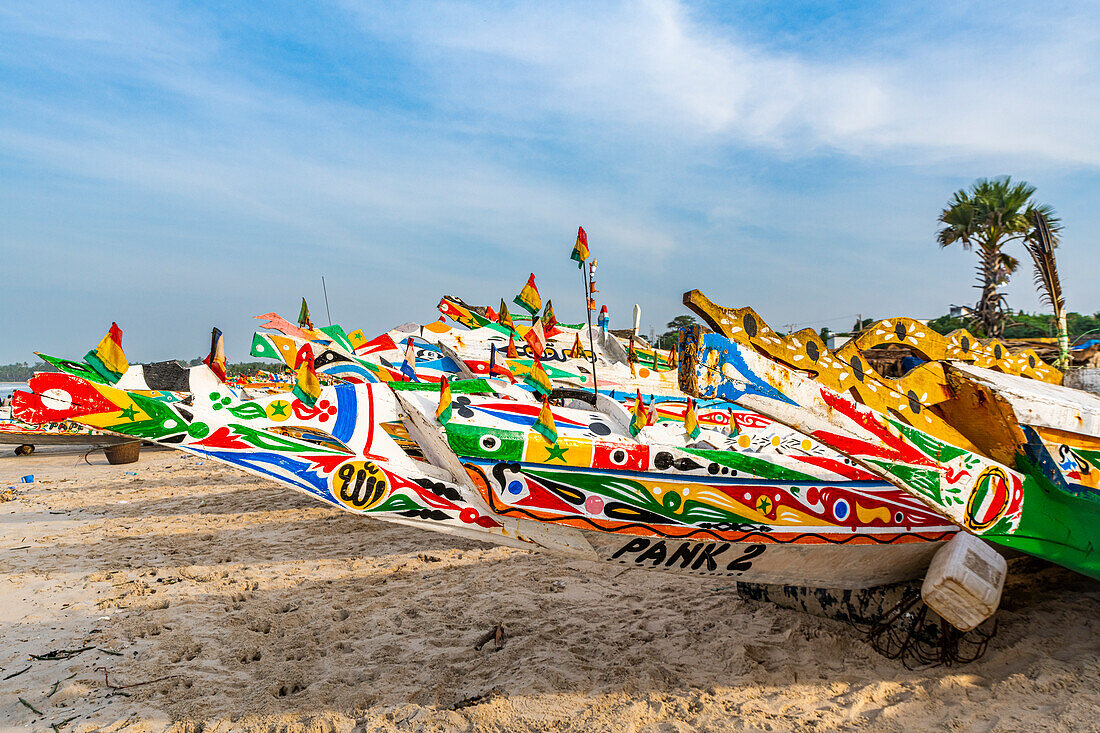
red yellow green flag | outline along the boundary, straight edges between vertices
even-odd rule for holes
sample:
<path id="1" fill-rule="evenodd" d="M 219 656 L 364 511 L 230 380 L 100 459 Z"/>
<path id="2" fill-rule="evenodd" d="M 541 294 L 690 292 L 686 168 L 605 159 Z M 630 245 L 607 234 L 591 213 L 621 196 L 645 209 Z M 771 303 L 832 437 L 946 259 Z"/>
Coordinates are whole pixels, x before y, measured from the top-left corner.
<path id="1" fill-rule="evenodd" d="M 688 398 L 687 407 L 684 420 L 685 430 L 690 439 L 694 440 L 698 437 L 701 431 L 697 417 L 696 409 L 694 399 Z"/>
<path id="2" fill-rule="evenodd" d="M 558 332 L 557 326 L 558 322 L 554 313 L 551 300 L 547 300 L 542 319 L 545 336 L 550 337 Z"/>
<path id="3" fill-rule="evenodd" d="M 541 363 L 540 359 L 536 357 L 533 362 L 530 369 L 524 376 L 524 382 L 540 394 L 547 395 L 551 392 L 552 386 L 549 378 Z"/>
<path id="4" fill-rule="evenodd" d="M 501 299 L 500 309 L 497 321 L 499 325 L 507 327 L 515 331 L 515 325 L 508 311 L 507 306 L 503 299 Z"/>
<path id="5" fill-rule="evenodd" d="M 311 345 L 307 343 L 303 345 L 297 354 L 295 360 L 296 382 L 292 392 L 295 397 L 309 407 L 313 407 L 321 393 L 321 386 L 314 367 L 314 357 Z"/>
<path id="6" fill-rule="evenodd" d="M 629 428 L 632 436 L 636 436 L 648 423 L 648 418 L 642 398 L 640 394 L 640 390 L 637 390 L 635 403 L 632 412 L 632 419 Z"/>
<path id="7" fill-rule="evenodd" d="M 533 429 L 545 438 L 548 442 L 554 444 L 558 440 L 556 426 L 553 415 L 546 397 L 543 397 L 542 407 L 534 424 Z"/>
<path id="8" fill-rule="evenodd" d="M 203 360 L 220 381 L 226 382 L 226 367 L 227 363 L 224 351 L 223 336 L 221 330 L 215 327 L 212 331 L 210 354 Z"/>
<path id="9" fill-rule="evenodd" d="M 514 302 L 527 310 L 532 315 L 536 315 L 543 305 L 535 283 L 535 275 L 531 273 L 527 282 L 523 287 L 518 296 L 514 298 Z"/>
<path id="10" fill-rule="evenodd" d="M 85 356 L 87 363 L 99 374 L 112 384 L 118 381 L 127 370 L 129 366 L 122 345 L 122 330 L 113 322 L 108 332 L 99 343 L 96 348 L 88 352 Z"/>
<path id="11" fill-rule="evenodd" d="M 590 254 L 586 233 L 583 227 L 579 227 L 577 237 L 574 248 L 571 255 L 571 259 L 578 262 L 578 267 L 583 267 L 584 262 L 589 258 Z"/>
<path id="12" fill-rule="evenodd" d="M 546 338 L 541 320 L 536 319 L 535 323 L 530 327 L 524 336 L 524 340 L 528 343 L 534 355 L 540 358 L 543 356 L 546 344 Z"/>
<path id="13" fill-rule="evenodd" d="M 583 358 L 584 354 L 583 348 L 580 341 L 578 332 L 575 336 L 575 340 L 569 354 L 570 358 Z"/>
<path id="14" fill-rule="evenodd" d="M 518 353 L 517 349 L 515 345 L 514 339 L 512 334 L 509 334 L 509 340 L 508 345 L 506 353 L 506 358 L 513 359 L 518 358 Z"/>
<path id="15" fill-rule="evenodd" d="M 448 378 L 445 376 L 441 378 L 441 382 L 439 402 L 436 413 L 436 418 L 439 423 L 443 425 L 447 424 L 451 418 L 452 412 L 452 397 Z"/>
<path id="16" fill-rule="evenodd" d="M 304 329 L 313 329 L 313 325 L 311 321 L 307 304 L 305 299 L 303 296 L 299 316 L 298 318 L 299 326 Z"/>

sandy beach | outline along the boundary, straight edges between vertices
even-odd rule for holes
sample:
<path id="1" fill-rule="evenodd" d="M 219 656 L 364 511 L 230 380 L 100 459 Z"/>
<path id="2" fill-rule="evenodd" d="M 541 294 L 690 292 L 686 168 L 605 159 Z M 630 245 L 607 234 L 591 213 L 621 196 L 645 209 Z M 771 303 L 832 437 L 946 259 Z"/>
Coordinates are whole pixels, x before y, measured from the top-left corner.
<path id="1" fill-rule="evenodd" d="M 102 456 L 73 449 L 42 449 L 32 457 L 0 456 L 0 489 L 11 487 L 0 510 L 0 729 L 14 730 L 115 731 L 517 731 L 932 730 L 1099 730 L 1100 583 L 1030 559 L 1016 560 L 999 617 L 1000 630 L 982 661 L 961 667 L 912 671 L 878 655 L 846 624 L 738 599 L 735 588 L 710 581 L 551 558 L 354 517 L 259 479 L 173 451 L 145 449 L 139 464 L 111 467 Z M 500 622 L 506 632 L 503 646 L 474 644 Z"/>

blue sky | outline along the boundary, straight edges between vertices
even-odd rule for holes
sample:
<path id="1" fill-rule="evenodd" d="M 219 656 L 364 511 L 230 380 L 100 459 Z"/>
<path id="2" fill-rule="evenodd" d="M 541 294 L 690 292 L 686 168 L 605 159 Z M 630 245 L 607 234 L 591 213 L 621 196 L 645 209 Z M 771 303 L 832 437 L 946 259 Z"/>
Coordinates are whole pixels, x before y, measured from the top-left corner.
<path id="1" fill-rule="evenodd" d="M 91 3 L 48 1 L 0 7 L 0 265 L 7 305 L 0 337 L 0 363 L 32 359 L 32 351 L 81 356 L 117 319 L 132 361 L 204 354 L 211 324 L 225 330 L 230 360 L 246 358 L 253 316 L 274 310 L 293 317 L 303 295 L 322 321 L 321 275 L 326 276 L 333 320 L 374 333 L 408 320 L 429 321 L 443 292 L 484 304 L 514 295 L 532 270 L 563 320 L 581 317 L 577 269 L 567 260 L 577 225 L 584 225 L 600 265 L 597 280 L 615 325 L 628 326 L 632 304 L 641 303 L 646 332 L 682 312 L 680 293 L 696 286 L 724 305 L 752 305 L 773 324 L 849 327 L 855 315 L 932 317 L 975 299 L 973 255 L 935 247 L 936 216 L 953 191 L 981 176 L 1011 175 L 1030 181 L 1065 220 L 1059 262 L 1071 310 L 1100 311 L 1095 234 L 1100 228 L 1100 12 L 1095 4 L 951 3 L 710 2 L 564 3 Z M 1026 270 L 1008 288 L 1010 305 L 1036 311 L 1039 306 Z"/>

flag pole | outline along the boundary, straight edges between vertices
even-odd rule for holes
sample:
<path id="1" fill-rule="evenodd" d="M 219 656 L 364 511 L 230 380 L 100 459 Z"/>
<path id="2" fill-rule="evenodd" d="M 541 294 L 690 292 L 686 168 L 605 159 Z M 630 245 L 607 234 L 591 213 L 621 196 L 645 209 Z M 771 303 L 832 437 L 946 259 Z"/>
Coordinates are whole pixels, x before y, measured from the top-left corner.
<path id="1" fill-rule="evenodd" d="M 582 281 L 585 293 L 584 300 L 584 305 L 587 321 L 590 344 L 590 348 L 592 368 L 592 387 L 594 396 L 594 400 L 598 398 L 598 392 L 596 374 L 596 356 L 594 348 L 594 340 L 592 328 L 592 321 L 591 310 L 589 306 L 590 301 L 589 276 L 589 269 L 587 261 L 581 261 Z M 593 402 L 593 408 L 597 404 Z"/>
<path id="2" fill-rule="evenodd" d="M 329 304 L 327 296 L 327 287 L 325 283 L 325 279 L 322 274 L 322 282 L 325 301 L 326 307 L 326 311 L 328 318 L 330 327 L 332 326 L 332 322 L 331 315 L 329 308 Z"/>

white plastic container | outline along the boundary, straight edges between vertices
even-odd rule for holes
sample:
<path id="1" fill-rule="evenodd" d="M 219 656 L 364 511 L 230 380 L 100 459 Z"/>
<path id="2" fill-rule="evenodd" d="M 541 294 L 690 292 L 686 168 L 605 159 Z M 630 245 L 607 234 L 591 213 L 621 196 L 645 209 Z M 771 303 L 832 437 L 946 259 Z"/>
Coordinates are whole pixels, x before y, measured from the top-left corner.
<path id="1" fill-rule="evenodd" d="M 922 587 L 922 596 L 925 604 L 961 631 L 969 631 L 993 615 L 999 604 L 1006 575 L 1007 562 L 995 549 L 980 539 L 965 532 L 960 532 L 936 553 L 931 562 Z"/>

